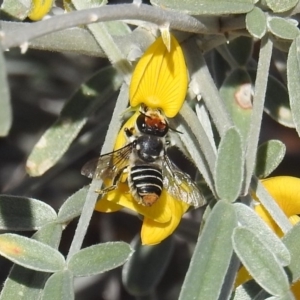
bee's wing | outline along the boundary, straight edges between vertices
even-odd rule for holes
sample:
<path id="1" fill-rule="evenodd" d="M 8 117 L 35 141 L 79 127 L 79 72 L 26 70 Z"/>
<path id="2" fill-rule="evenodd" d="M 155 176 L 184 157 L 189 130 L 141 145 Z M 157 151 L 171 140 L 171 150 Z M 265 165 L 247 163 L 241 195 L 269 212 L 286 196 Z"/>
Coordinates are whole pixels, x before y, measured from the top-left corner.
<path id="1" fill-rule="evenodd" d="M 175 198 L 195 207 L 201 207 L 207 203 L 202 193 L 194 182 L 187 173 L 183 172 L 171 161 L 166 154 L 163 164 L 163 181 L 164 187 L 167 191 L 169 193 Z"/>
<path id="2" fill-rule="evenodd" d="M 114 179 L 117 174 L 123 169 L 128 166 L 128 161 L 133 148 L 133 143 L 131 143 L 118 150 L 100 156 L 99 158 L 88 161 L 83 167 L 81 171 L 81 174 L 90 178 L 95 178 L 104 180 L 105 179 Z"/>

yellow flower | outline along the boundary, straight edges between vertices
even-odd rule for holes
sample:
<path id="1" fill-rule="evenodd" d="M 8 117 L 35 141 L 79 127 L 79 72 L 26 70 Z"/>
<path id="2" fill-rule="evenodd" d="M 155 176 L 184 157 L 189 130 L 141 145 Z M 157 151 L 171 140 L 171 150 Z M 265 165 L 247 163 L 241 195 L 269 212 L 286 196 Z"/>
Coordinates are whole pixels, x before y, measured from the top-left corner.
<path id="1" fill-rule="evenodd" d="M 273 177 L 262 180 L 262 183 L 269 193 L 277 203 L 282 210 L 289 219 L 292 225 L 294 225 L 300 221 L 298 214 L 300 214 L 300 179 L 298 178 L 287 176 L 280 176 L 276 177 Z M 283 237 L 283 233 L 279 227 L 272 218 L 265 208 L 259 203 L 259 204 L 254 207 L 255 211 L 279 237 Z M 251 276 L 243 266 L 239 271 L 236 280 L 235 285 L 236 287 L 253 278 Z M 291 289 L 296 299 L 300 299 L 300 280 L 291 286 Z"/>
<path id="2" fill-rule="evenodd" d="M 116 189 L 107 193 L 95 206 L 95 210 L 108 213 L 117 211 L 123 208 L 127 208 L 136 212 L 144 216 L 141 232 L 141 240 L 144 245 L 151 245 L 159 243 L 173 233 L 173 232 L 177 227 L 183 215 L 189 207 L 189 205 L 174 198 L 164 190 L 163 190 L 159 199 L 150 207 L 138 204 L 130 192 L 126 179 L 127 175 L 125 174 L 121 177 L 121 181 Z M 124 131 L 124 128 L 132 128 L 140 112 L 136 112 L 124 125 L 118 135 L 115 145 L 115 150 L 120 148 L 126 144 L 126 139 Z M 111 182 L 107 181 L 105 185 L 110 186 Z"/>
<path id="3" fill-rule="evenodd" d="M 49 12 L 53 5 L 53 0 L 32 0 L 31 3 L 31 8 L 28 14 L 28 18 L 29 18 L 34 21 L 36 21 L 40 20 Z"/>
<path id="4" fill-rule="evenodd" d="M 156 40 L 146 51 L 139 61 L 133 73 L 130 85 L 130 104 L 133 108 L 143 103 L 150 108 L 158 108 L 162 109 L 167 117 L 174 117 L 179 111 L 186 97 L 188 78 L 184 57 L 180 46 L 175 38 L 171 35 L 170 53 L 167 49 L 161 37 Z"/>

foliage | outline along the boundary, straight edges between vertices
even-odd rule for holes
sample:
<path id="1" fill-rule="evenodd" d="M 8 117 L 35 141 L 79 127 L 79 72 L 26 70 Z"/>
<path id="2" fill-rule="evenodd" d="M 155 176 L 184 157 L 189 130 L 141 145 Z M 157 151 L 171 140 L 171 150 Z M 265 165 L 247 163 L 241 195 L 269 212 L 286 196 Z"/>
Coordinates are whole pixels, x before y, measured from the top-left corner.
<path id="1" fill-rule="evenodd" d="M 264 111 L 281 126 L 294 128 L 300 135 L 300 67 L 298 18 L 300 11 L 299 0 L 249 0 L 152 0 L 150 6 L 134 0 L 132 4 L 115 4 L 107 5 L 106 1 L 91 1 L 73 0 L 57 1 L 55 10 L 51 0 L 44 1 L 4 0 L 1 7 L 0 108 L 0 135 L 4 138 L 14 123 L 6 67 L 6 50 L 19 47 L 26 57 L 27 48 L 106 58 L 111 64 L 98 70 L 93 76 L 77 86 L 69 100 L 65 102 L 58 119 L 43 134 L 27 159 L 26 168 L 29 175 L 44 178 L 60 163 L 67 153 L 73 153 L 71 160 L 76 160 L 93 148 L 99 135 L 105 133 L 106 137 L 101 150 L 102 154 L 112 151 L 121 126 L 129 118 L 125 112 L 130 100 L 135 107 L 145 95 L 133 92 L 149 74 L 143 72 L 151 61 L 143 56 L 140 76 L 129 89 L 134 66 L 143 53 L 152 54 L 150 46 L 160 34 L 166 46 L 165 53 L 172 51 L 172 46 L 180 49 L 179 59 L 184 56 L 189 76 L 186 100 L 177 115 L 179 108 L 169 113 L 169 102 L 162 105 L 170 121 L 170 126 L 178 131 L 179 141 L 200 171 L 199 184 L 208 203 L 202 219 L 199 210 L 186 213 L 196 219 L 184 218 L 176 232 L 194 250 L 184 281 L 174 292 L 179 299 L 267 299 L 295 299 L 296 293 L 289 287 L 300 278 L 300 266 L 297 260 L 299 250 L 298 225 L 293 227 L 288 217 L 299 214 L 297 210 L 288 215 L 273 192 L 276 188 L 261 181 L 278 167 L 285 155 L 285 144 L 278 140 L 270 140 L 259 146 L 260 133 L 264 130 L 262 120 Z M 96 203 L 101 197 L 95 191 L 101 189 L 102 182 L 93 178 L 90 187 L 84 187 L 70 196 L 56 213 L 52 207 L 40 200 L 22 194 L 0 195 L 0 254 L 15 263 L 3 287 L 0 299 L 73 299 L 75 294 L 73 284 L 74 278 L 92 276 L 106 272 L 124 264 L 122 279 L 125 287 L 135 298 L 174 299 L 174 295 L 162 297 L 158 288 L 174 252 L 176 240 L 171 236 L 158 245 L 142 246 L 139 237 L 134 239 L 131 246 L 127 242 L 111 241 L 82 248 Z M 278 238 L 256 214 L 254 207 L 257 198 L 281 231 L 284 239 Z M 63 232 L 80 215 L 66 258 L 59 250 Z M 297 181 L 293 184 L 289 178 L 278 182 L 281 194 L 293 200 L 297 197 Z M 236 287 L 234 283 L 241 262 L 254 280 Z M 184 82 L 179 94 L 185 96 L 186 80 L 185 67 L 180 60 L 180 71 L 174 81 L 174 87 Z M 88 129 L 87 122 L 96 115 L 103 117 L 93 129 Z M 164 222 L 176 219 L 176 227 L 186 208 Z M 30 239 L 15 231 L 37 231 Z M 160 66 L 171 64 L 164 53 Z M 159 86 L 164 78 L 152 76 Z M 84 142 L 83 129 L 91 142 Z M 283 71 L 278 67 L 277 60 L 284 65 Z M 42 19 L 48 12 L 52 17 Z M 177 211 L 170 208 L 169 215 Z M 150 71 L 157 72 L 154 66 Z"/>

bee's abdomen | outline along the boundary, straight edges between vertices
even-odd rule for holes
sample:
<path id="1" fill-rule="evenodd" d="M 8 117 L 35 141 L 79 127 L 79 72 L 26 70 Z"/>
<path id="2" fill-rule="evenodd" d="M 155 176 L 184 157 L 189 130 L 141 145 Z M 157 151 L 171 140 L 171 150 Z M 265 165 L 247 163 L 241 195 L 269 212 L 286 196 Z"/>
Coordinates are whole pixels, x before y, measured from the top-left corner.
<path id="1" fill-rule="evenodd" d="M 129 182 L 130 187 L 134 193 L 137 200 L 143 204 L 143 205 L 150 206 L 156 202 L 160 196 L 162 191 L 163 185 L 162 170 L 153 166 L 149 165 L 137 165 L 132 167 L 130 171 Z"/>

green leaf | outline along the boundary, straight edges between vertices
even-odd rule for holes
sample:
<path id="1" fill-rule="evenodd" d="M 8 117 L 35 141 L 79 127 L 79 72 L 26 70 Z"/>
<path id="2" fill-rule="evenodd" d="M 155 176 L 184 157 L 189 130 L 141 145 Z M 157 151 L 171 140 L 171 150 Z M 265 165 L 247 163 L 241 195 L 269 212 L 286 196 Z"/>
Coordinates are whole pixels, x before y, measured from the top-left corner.
<path id="1" fill-rule="evenodd" d="M 220 89 L 220 94 L 235 125 L 239 131 L 243 140 L 243 142 L 247 141 L 250 124 L 251 120 L 252 108 L 252 83 L 248 73 L 243 69 L 238 68 L 234 70 L 226 79 L 222 85 Z"/>
<path id="2" fill-rule="evenodd" d="M 289 282 L 286 273 L 273 254 L 257 236 L 252 230 L 244 227 L 235 228 L 232 238 L 233 246 L 234 250 L 245 267 L 260 286 L 272 295 L 279 296 L 284 295 L 289 289 Z"/>
<path id="3" fill-rule="evenodd" d="M 221 141 L 219 146 L 217 159 L 215 173 L 215 181 L 217 193 L 221 200 L 222 199 L 231 202 L 235 201 L 239 194 L 241 190 L 243 175 L 244 154 L 243 153 L 241 137 L 235 128 L 230 128 L 225 134 Z"/>
<path id="4" fill-rule="evenodd" d="M 283 238 L 283 242 L 286 246 L 290 252 L 291 257 L 291 261 L 288 267 L 288 273 L 290 277 L 290 282 L 295 282 L 299 280 L 300 278 L 300 259 L 299 261 L 300 253 L 300 223 L 297 223 Z"/>
<path id="5" fill-rule="evenodd" d="M 76 276 L 89 276 L 99 274 L 115 268 L 125 263 L 128 259 L 132 253 L 132 249 L 127 243 L 121 242 L 109 242 L 111 243 L 100 244 L 89 247 L 81 250 L 72 256 L 68 263 L 68 267 L 71 272 Z"/>
<path id="6" fill-rule="evenodd" d="M 249 32 L 253 37 L 261 39 L 265 34 L 267 29 L 267 22 L 265 14 L 260 8 L 256 7 L 254 7 L 254 9 L 246 15 L 246 27 Z"/>
<path id="7" fill-rule="evenodd" d="M 45 225 L 32 236 L 32 239 L 36 240 L 49 246 L 50 246 L 55 249 L 58 249 L 60 242 L 62 234 L 63 228 L 61 224 L 55 223 L 50 223 Z"/>
<path id="8" fill-rule="evenodd" d="M 263 299 L 256 296 L 258 296 L 258 293 L 260 297 L 262 289 L 261 288 L 254 280 L 250 280 L 245 283 L 237 287 L 234 291 L 234 298 L 233 296 L 232 300 L 250 300 L 257 299 L 255 300 Z"/>
<path id="9" fill-rule="evenodd" d="M 269 8 L 270 8 L 274 11 L 272 12 L 278 13 L 287 11 L 293 8 L 298 2 L 298 0 L 279 0 L 281 1 L 275 0 L 266 0 L 266 2 Z"/>
<path id="10" fill-rule="evenodd" d="M 47 279 L 50 275 L 49 273 L 41 272 L 34 271 L 17 265 L 14 265 L 9 275 L 4 284 L 0 297 L 1 300 L 5 300 L 12 299 L 16 300 L 33 299 L 40 299 L 40 296 L 42 293 L 44 285 Z"/>
<path id="11" fill-rule="evenodd" d="M 20 20 L 22 20 L 26 18 L 30 9 L 31 5 L 31 1 L 29 0 L 4 0 L 1 6 L 1 10 L 2 10 L 8 14 Z"/>
<path id="12" fill-rule="evenodd" d="M 283 159 L 285 155 L 286 150 L 286 146 L 281 141 L 277 140 L 270 140 L 266 142 L 259 146 L 257 153 L 256 166 L 255 171 L 255 175 L 260 178 L 264 178 L 268 176 L 276 169 Z"/>
<path id="13" fill-rule="evenodd" d="M 241 36 L 229 42 L 226 46 L 240 67 L 241 66 L 245 66 L 250 58 L 252 54 L 253 46 L 253 39 L 248 37 L 242 36 Z"/>
<path id="14" fill-rule="evenodd" d="M 172 237 L 166 239 L 159 244 L 151 246 L 142 245 L 139 237 L 136 237 L 131 244 L 134 250 L 133 254 L 123 267 L 122 274 L 122 279 L 125 289 L 132 295 L 139 297 L 151 293 L 156 287 L 164 274 L 167 267 L 168 266 L 173 253 L 174 243 Z"/>
<path id="15" fill-rule="evenodd" d="M 290 105 L 289 96 L 287 89 L 280 81 L 271 75 L 269 75 L 268 78 L 267 88 L 266 92 L 265 101 L 264 111 L 274 120 L 279 123 L 287 127 L 295 128 L 295 125 L 293 119 Z M 248 70 L 250 76 L 252 81 L 254 82 L 256 77 L 256 70 Z"/>
<path id="16" fill-rule="evenodd" d="M 287 292 L 285 295 L 279 296 L 274 296 L 266 298 L 264 299 L 267 300 L 296 300 L 296 299 L 291 291 Z"/>
<path id="17" fill-rule="evenodd" d="M 50 274 L 43 272 L 39 272 L 35 271 L 22 267 L 18 265 L 14 265 L 11 270 L 9 276 L 6 280 L 0 296 L 0 300 L 15 299 L 13 300 L 36 299 L 40 299 L 40 295 L 42 292 L 45 283 Z M 62 231 L 62 225 L 53 223 L 51 224 L 47 224 L 44 226 L 32 236 L 32 238 L 50 246 L 57 249 L 60 242 Z"/>
<path id="18" fill-rule="evenodd" d="M 87 2 L 86 3 L 78 0 L 73 0 L 72 3 L 75 6 L 72 8 L 79 10 L 91 8 L 93 8 L 105 5 L 107 4 L 107 1 L 105 0 L 91 0 Z"/>
<path id="19" fill-rule="evenodd" d="M 0 230 L 35 230 L 41 227 L 47 223 L 55 221 L 57 217 L 56 213 L 52 207 L 41 201 L 31 198 L 16 196 L 4 195 L 0 195 Z"/>
<path id="20" fill-rule="evenodd" d="M 258 63 L 257 74 L 255 82 L 255 92 L 253 96 L 253 111 L 251 117 L 251 121 L 248 138 L 247 139 L 247 144 L 245 148 L 245 171 L 243 187 L 243 193 L 247 195 L 249 188 L 250 184 L 254 171 L 256 159 L 257 147 L 259 139 L 259 135 L 260 131 L 263 113 L 265 97 L 267 86 L 267 75 L 269 71 L 272 54 L 272 50 L 273 46 L 272 42 L 269 37 L 269 35 L 265 35 L 262 39 L 260 43 L 259 58 Z"/>
<path id="21" fill-rule="evenodd" d="M 276 36 L 283 39 L 288 39 L 292 40 L 296 38 L 299 34 L 299 29 L 297 28 L 297 24 L 295 21 L 282 18 L 278 17 L 273 17 L 268 20 L 268 27 L 270 31 L 271 32 Z"/>
<path id="22" fill-rule="evenodd" d="M 58 214 L 57 222 L 64 223 L 66 223 L 72 220 L 81 214 L 82 209 L 88 192 L 89 187 L 87 186 L 86 186 L 81 189 L 72 195 L 64 202 L 59 211 Z"/>
<path id="23" fill-rule="evenodd" d="M 42 298 L 40 299 L 45 300 L 57 300 L 61 299 L 70 300 L 74 299 L 74 293 L 73 274 L 68 270 L 64 270 L 53 274 L 46 282 Z"/>
<path id="24" fill-rule="evenodd" d="M 282 242 L 280 238 L 276 236 L 261 218 L 251 209 L 247 206 L 243 204 L 239 203 L 235 203 L 234 206 L 237 216 L 237 218 L 241 226 L 244 226 L 252 230 L 255 234 L 264 244 L 273 255 L 275 255 L 278 260 L 282 266 L 287 266 L 290 262 L 291 258 L 288 250 Z"/>
<path id="25" fill-rule="evenodd" d="M 6 136 L 8 133 L 11 127 L 12 119 L 12 114 L 10 100 L 10 95 L 8 83 L 7 78 L 7 73 L 5 64 L 5 60 L 2 49 L 0 46 L 0 137 L 2 136 Z"/>
<path id="26" fill-rule="evenodd" d="M 72 141 L 75 139 L 79 132 L 86 122 L 89 115 L 106 102 L 109 98 L 120 86 L 122 82 L 122 76 L 112 67 L 107 67 L 96 74 L 91 79 L 81 86 L 80 90 L 67 102 L 62 111 L 59 118 L 44 134 L 35 146 L 29 157 L 26 165 L 28 173 L 32 176 L 40 176 L 55 164 L 67 150 Z"/>
<path id="27" fill-rule="evenodd" d="M 282 210 L 277 203 L 270 195 L 266 189 L 263 185 L 257 178 L 253 176 L 252 178 L 251 185 L 252 192 L 256 194 L 257 198 L 259 199 L 261 203 L 271 216 L 272 218 L 277 224 L 283 232 L 284 234 L 292 228 L 292 224 L 290 222 L 288 218 Z"/>
<path id="28" fill-rule="evenodd" d="M 2 234 L 0 237 L 0 254 L 15 263 L 24 267 L 38 271 L 47 272 L 55 272 L 61 270 L 65 267 L 65 261 L 63 255 L 53 248 L 38 241 L 25 237 L 14 234 Z"/>
<path id="29" fill-rule="evenodd" d="M 210 15 L 233 14 L 246 13 L 253 9 L 253 0 L 239 0 L 235 1 L 227 0 L 187 0 L 183 1 L 179 0 L 173 1 L 175 0 L 150 0 L 151 4 L 161 7 L 178 11 L 194 15 Z"/>
<path id="30" fill-rule="evenodd" d="M 288 87 L 290 102 L 293 118 L 298 135 L 300 135 L 300 80 L 299 82 L 300 74 L 300 67 L 299 63 L 300 59 L 299 51 L 300 47 L 300 37 L 297 37 L 292 43 L 288 54 L 287 65 L 287 75 Z"/>
<path id="31" fill-rule="evenodd" d="M 182 300 L 218 299 L 232 255 L 232 249 L 231 236 L 234 229 L 237 225 L 236 215 L 232 204 L 227 203 L 224 201 L 218 201 L 204 226 L 203 230 L 197 242 L 191 261 L 190 266 L 183 284 L 179 299 Z"/>
<path id="32" fill-rule="evenodd" d="M 130 27 L 125 23 L 122 21 L 109 21 L 111 22 L 106 22 L 107 29 L 111 35 L 118 36 L 123 36 L 129 34 L 127 33 L 131 33 Z"/>

